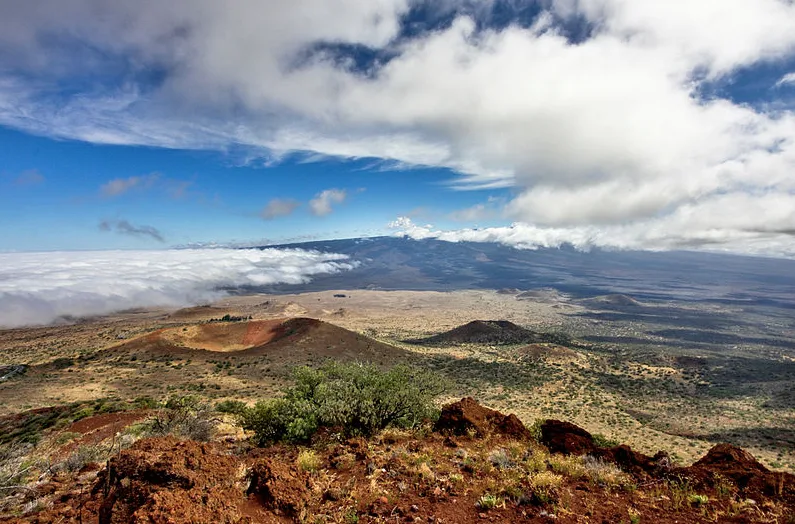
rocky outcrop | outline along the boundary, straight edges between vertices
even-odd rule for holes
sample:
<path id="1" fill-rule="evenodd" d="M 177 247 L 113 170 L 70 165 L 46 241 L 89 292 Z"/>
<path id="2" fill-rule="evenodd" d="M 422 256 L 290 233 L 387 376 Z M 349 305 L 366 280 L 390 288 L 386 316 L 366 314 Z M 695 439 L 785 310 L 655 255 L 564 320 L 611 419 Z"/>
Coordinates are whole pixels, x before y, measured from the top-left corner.
<path id="1" fill-rule="evenodd" d="M 465 435 L 473 431 L 479 437 L 495 434 L 511 438 L 523 440 L 532 438 L 532 434 L 514 414 L 506 415 L 499 412 L 482 406 L 470 396 L 457 402 L 445 406 L 435 426 L 434 431 L 457 435 Z"/>
<path id="2" fill-rule="evenodd" d="M 736 487 L 743 496 L 751 498 L 777 498 L 795 504 L 795 475 L 783 472 L 772 472 L 746 451 L 738 447 L 728 444 L 717 444 L 704 457 L 688 468 L 682 468 L 677 472 L 688 477 L 698 485 L 712 487 L 719 482 L 727 480 Z"/>
<path id="3" fill-rule="evenodd" d="M 668 454 L 661 451 L 652 457 L 635 451 L 625 444 L 613 447 L 600 447 L 596 444 L 592 435 L 584 429 L 571 423 L 555 420 L 547 420 L 541 426 L 541 434 L 540 441 L 553 453 L 560 453 L 568 455 L 590 455 L 618 465 L 627 472 L 640 476 L 661 476 L 671 470 L 671 464 Z"/>
<path id="4" fill-rule="evenodd" d="M 264 506 L 272 510 L 277 514 L 285 515 L 296 519 L 304 519 L 310 488 L 308 484 L 308 475 L 294 466 L 289 467 L 266 458 L 254 465 L 251 474 L 251 482 L 247 491 L 248 495 L 255 495 Z"/>
<path id="5" fill-rule="evenodd" d="M 94 488 L 95 495 L 101 499 L 98 515 L 98 524 L 167 522 L 174 523 L 208 522 L 235 523 L 246 521 L 238 510 L 236 502 L 242 498 L 242 490 L 239 485 L 242 479 L 238 477 L 238 461 L 233 457 L 223 454 L 212 444 L 204 444 L 191 441 L 180 441 L 172 437 L 141 440 L 110 460 L 99 476 Z"/>

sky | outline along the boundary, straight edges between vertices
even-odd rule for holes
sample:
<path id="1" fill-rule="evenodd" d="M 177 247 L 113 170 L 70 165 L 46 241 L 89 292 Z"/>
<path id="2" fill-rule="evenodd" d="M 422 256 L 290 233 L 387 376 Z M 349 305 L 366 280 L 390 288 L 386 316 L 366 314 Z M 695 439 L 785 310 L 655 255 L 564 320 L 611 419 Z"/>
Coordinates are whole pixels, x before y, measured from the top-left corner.
<path id="1" fill-rule="evenodd" d="M 525 248 L 571 244 L 578 248 L 703 250 L 795 257 L 795 4 L 787 0 L 691 0 L 685 3 L 642 0 L 242 0 L 234 2 L 195 0 L 112 2 L 97 0 L 0 1 L 0 252 L 154 250 L 190 246 L 247 246 L 315 239 L 400 234 L 421 238 L 499 242 Z"/>

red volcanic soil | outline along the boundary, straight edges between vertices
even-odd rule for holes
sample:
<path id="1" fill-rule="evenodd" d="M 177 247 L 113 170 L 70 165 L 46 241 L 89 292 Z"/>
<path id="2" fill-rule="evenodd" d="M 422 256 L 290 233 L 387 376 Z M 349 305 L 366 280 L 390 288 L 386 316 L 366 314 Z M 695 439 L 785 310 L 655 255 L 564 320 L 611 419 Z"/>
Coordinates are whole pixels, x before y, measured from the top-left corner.
<path id="1" fill-rule="evenodd" d="M 61 448 L 55 453 L 53 458 L 65 458 L 73 451 L 81 446 L 96 445 L 112 437 L 134 423 L 144 419 L 149 415 L 149 410 L 137 410 L 133 411 L 103 414 L 82 419 L 73 423 L 64 430 L 67 432 L 78 433 L 82 435 Z"/>
<path id="2" fill-rule="evenodd" d="M 624 446 L 600 449 L 584 429 L 557 421 L 549 421 L 541 428 L 542 438 L 550 448 L 573 453 L 588 453 L 625 466 L 636 482 L 634 489 L 608 488 L 582 478 L 566 477 L 554 493 L 555 501 L 532 499 L 532 474 L 520 466 L 490 466 L 488 457 L 496 450 L 519 449 L 527 453 L 538 447 L 519 420 L 481 406 L 468 398 L 444 408 L 444 434 L 389 436 L 368 440 L 329 441 L 314 447 L 319 469 L 311 473 L 298 467 L 299 448 L 292 446 L 246 449 L 235 443 L 200 443 L 168 437 L 142 440 L 113 457 L 97 475 L 86 474 L 54 480 L 42 488 L 52 506 L 38 513 L 6 521 L 19 523 L 82 522 L 100 523 L 191 523 L 384 522 L 472 523 L 499 522 L 618 523 L 622 522 L 689 523 L 726 522 L 792 522 L 795 482 L 793 475 L 770 472 L 744 451 L 727 445 L 718 445 L 700 461 L 688 468 L 663 467 L 666 456 L 645 457 Z M 685 479 L 697 494 L 707 496 L 708 503 L 675 502 L 677 488 Z M 502 502 L 491 508 L 477 506 L 482 494 L 496 494 Z M 727 496 L 712 484 L 718 478 L 732 483 L 732 493 Z"/>

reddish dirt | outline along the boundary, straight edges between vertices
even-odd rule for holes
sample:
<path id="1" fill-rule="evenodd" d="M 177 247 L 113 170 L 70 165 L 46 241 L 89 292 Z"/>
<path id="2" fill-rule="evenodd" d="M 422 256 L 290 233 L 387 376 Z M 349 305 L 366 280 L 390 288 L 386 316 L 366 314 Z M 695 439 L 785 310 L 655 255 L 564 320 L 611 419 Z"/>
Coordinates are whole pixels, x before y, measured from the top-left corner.
<path id="1" fill-rule="evenodd" d="M 651 479 L 644 464 L 663 460 L 634 453 L 626 445 L 608 449 L 592 447 L 592 453 L 626 464 L 637 464 L 637 489 L 606 488 L 583 479 L 566 478 L 545 503 L 532 497 L 531 473 L 518 469 L 501 470 L 489 463 L 492 451 L 519 446 L 530 450 L 537 444 L 515 439 L 524 433 L 514 428 L 505 435 L 495 430 L 508 416 L 480 406 L 470 398 L 446 407 L 448 429 L 483 428 L 483 439 L 461 439 L 451 448 L 452 438 L 437 433 L 422 437 L 358 439 L 315 447 L 320 469 L 310 474 L 297 468 L 298 448 L 286 446 L 246 450 L 233 443 L 202 444 L 168 437 L 144 440 L 115 456 L 97 476 L 87 470 L 76 477 L 59 477 L 38 489 L 53 506 L 37 514 L 3 522 L 26 523 L 68 522 L 73 523 L 279 523 L 312 521 L 341 522 L 422 522 L 444 524 L 499 522 L 621 523 L 636 520 L 661 524 L 723 522 L 791 522 L 795 504 L 791 498 L 793 477 L 768 471 L 749 454 L 733 446 L 719 445 L 693 466 L 662 473 L 660 479 Z M 587 447 L 588 432 L 555 420 L 551 426 L 565 442 L 550 441 L 551 446 L 580 452 Z M 669 479 L 690 479 L 699 494 L 707 495 L 710 503 L 701 507 L 686 501 L 677 503 Z M 711 484 L 718 473 L 733 484 L 740 492 L 725 499 Z M 501 502 L 492 509 L 479 508 L 477 504 L 483 494 L 496 494 Z M 753 503 L 741 502 L 753 494 Z"/>
<path id="2" fill-rule="evenodd" d="M 532 438 L 531 433 L 514 414 L 506 415 L 499 412 L 482 406 L 470 396 L 457 402 L 448 405 L 443 408 L 441 415 L 434 427 L 435 431 L 450 433 L 457 435 L 464 435 L 474 431 L 477 435 L 482 437 L 494 434 L 517 439 L 526 440 Z"/>
<path id="3" fill-rule="evenodd" d="M 92 493 L 102 499 L 98 514 L 98 524 L 166 522 L 180 523 L 199 522 L 213 522 L 234 523 L 244 521 L 235 503 L 242 498 L 243 479 L 238 477 L 238 460 L 222 453 L 214 444 L 201 444 L 191 441 L 179 441 L 173 438 L 143 440 L 110 460 L 107 468 L 99 474 Z"/>
<path id="4" fill-rule="evenodd" d="M 309 500 L 310 485 L 308 473 L 300 470 L 294 465 L 287 466 L 266 458 L 254 464 L 251 473 L 251 482 L 246 494 L 254 497 L 277 515 L 282 515 L 301 520 L 305 517 Z"/>
<path id="5" fill-rule="evenodd" d="M 65 429 L 66 432 L 80 433 L 82 436 L 70 442 L 61 448 L 55 453 L 53 458 L 62 458 L 81 446 L 96 445 L 112 437 L 132 424 L 145 418 L 149 415 L 149 410 L 138 410 L 126 412 L 111 413 L 84 418 L 75 422 Z"/>

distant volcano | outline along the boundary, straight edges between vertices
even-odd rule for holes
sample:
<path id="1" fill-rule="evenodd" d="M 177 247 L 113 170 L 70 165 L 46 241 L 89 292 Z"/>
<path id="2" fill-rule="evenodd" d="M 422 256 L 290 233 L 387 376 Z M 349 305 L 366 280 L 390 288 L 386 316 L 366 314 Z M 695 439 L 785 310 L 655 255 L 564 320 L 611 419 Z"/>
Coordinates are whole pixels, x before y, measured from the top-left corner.
<path id="1" fill-rule="evenodd" d="M 566 346 L 571 345 L 572 341 L 568 336 L 561 334 L 553 334 L 537 332 L 523 328 L 511 322 L 502 320 L 476 320 L 442 333 L 427 338 L 408 340 L 411 344 L 434 346 L 445 346 L 467 344 L 485 344 L 498 345 L 550 343 Z"/>

